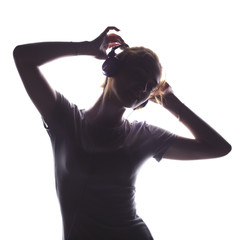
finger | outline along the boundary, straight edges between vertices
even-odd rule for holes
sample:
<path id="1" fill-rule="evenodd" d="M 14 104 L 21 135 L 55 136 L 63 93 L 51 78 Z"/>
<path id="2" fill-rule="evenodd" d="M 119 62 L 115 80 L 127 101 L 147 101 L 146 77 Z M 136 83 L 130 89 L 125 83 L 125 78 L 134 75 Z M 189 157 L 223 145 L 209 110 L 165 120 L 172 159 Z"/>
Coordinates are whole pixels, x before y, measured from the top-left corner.
<path id="1" fill-rule="evenodd" d="M 154 103 L 157 103 L 156 99 L 154 98 L 156 97 L 152 97 L 148 98 L 148 100 Z"/>
<path id="2" fill-rule="evenodd" d="M 163 92 L 167 90 L 170 86 L 165 80 L 160 88 L 161 91 Z"/>
<path id="3" fill-rule="evenodd" d="M 110 27 L 107 27 L 101 35 L 105 35 L 111 30 L 120 31 L 120 29 L 117 29 L 119 28 L 112 26 L 108 26 Z"/>
<path id="4" fill-rule="evenodd" d="M 107 42 L 110 43 L 117 43 L 119 45 L 123 45 L 127 47 L 129 46 L 125 43 L 125 42 L 119 35 L 113 34 L 109 34 L 107 38 Z"/>
<path id="5" fill-rule="evenodd" d="M 111 41 L 117 41 L 124 42 L 124 41 L 119 35 L 112 33 L 113 34 L 108 34 L 108 39 Z"/>
<path id="6" fill-rule="evenodd" d="M 121 45 L 121 44 L 114 42 L 116 43 L 110 43 L 108 44 L 108 48 L 113 48 L 113 47 Z"/>

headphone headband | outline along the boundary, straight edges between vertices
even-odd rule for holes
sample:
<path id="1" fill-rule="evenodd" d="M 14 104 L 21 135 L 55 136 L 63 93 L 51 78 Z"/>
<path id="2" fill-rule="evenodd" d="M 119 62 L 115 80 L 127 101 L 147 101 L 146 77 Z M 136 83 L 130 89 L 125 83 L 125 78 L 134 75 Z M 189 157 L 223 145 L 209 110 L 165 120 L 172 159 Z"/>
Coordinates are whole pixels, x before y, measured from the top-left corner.
<path id="1" fill-rule="evenodd" d="M 108 57 L 108 58 L 113 57 L 116 55 L 115 50 L 122 47 L 124 45 L 119 45 L 114 47 L 113 47 L 111 51 L 109 52 Z"/>

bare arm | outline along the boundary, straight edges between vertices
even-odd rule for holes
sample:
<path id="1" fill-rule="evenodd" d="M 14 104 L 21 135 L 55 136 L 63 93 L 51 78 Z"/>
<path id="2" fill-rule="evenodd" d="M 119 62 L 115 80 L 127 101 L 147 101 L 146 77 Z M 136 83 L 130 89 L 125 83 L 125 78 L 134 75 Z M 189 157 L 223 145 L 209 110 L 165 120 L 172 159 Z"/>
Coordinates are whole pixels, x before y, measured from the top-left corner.
<path id="1" fill-rule="evenodd" d="M 204 121 L 199 117 L 179 100 L 171 91 L 164 98 L 165 100 L 164 107 L 174 115 L 177 117 L 180 117 L 180 121 L 190 130 L 194 137 L 194 139 L 185 138 L 178 136 L 163 157 L 170 159 L 189 160 L 205 159 L 220 157 L 228 154 L 231 150 L 231 145 L 218 133 Z"/>
<path id="2" fill-rule="evenodd" d="M 125 42 L 117 35 L 113 34 L 107 35 L 109 30 L 113 30 L 120 31 L 114 27 L 109 27 L 100 35 L 95 40 L 88 42 L 48 42 L 36 43 L 21 45 L 16 47 L 13 52 L 15 63 L 26 90 L 29 96 L 42 116 L 46 121 L 50 120 L 52 111 L 53 111 L 56 101 L 56 93 L 51 87 L 47 81 L 41 73 L 39 69 L 40 66 L 50 61 L 57 59 L 61 57 L 81 55 L 90 55 L 95 57 L 99 59 L 106 59 L 106 49 L 111 46 L 119 44 L 123 44 Z"/>

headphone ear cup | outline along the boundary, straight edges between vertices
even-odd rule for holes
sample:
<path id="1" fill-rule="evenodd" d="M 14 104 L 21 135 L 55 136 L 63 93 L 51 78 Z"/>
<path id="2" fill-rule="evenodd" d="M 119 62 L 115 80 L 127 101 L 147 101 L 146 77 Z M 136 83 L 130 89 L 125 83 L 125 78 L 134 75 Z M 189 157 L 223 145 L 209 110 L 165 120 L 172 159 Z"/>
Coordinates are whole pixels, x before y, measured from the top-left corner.
<path id="1" fill-rule="evenodd" d="M 119 60 L 115 57 L 110 57 L 106 59 L 102 66 L 102 68 L 103 74 L 107 76 L 107 77 L 111 77 L 115 75 L 117 72 L 119 65 Z"/>

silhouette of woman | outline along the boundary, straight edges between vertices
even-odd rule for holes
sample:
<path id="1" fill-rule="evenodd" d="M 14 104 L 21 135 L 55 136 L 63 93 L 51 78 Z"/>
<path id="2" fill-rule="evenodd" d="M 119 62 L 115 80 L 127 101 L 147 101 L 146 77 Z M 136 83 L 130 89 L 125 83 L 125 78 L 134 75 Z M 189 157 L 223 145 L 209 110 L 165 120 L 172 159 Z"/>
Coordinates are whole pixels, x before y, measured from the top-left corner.
<path id="1" fill-rule="evenodd" d="M 120 31 L 115 27 L 109 27 L 93 41 L 79 42 L 48 42 L 19 45 L 14 50 L 15 63 L 27 92 L 44 120 L 45 127 L 50 137 L 54 154 L 56 189 L 60 204 L 63 223 L 63 240 L 148 240 L 153 238 L 148 228 L 144 222 L 136 213 L 134 200 L 135 190 L 134 186 L 139 167 L 148 159 L 152 157 L 159 161 L 163 158 L 185 160 L 203 159 L 220 157 L 230 153 L 231 145 L 226 141 L 212 128 L 195 114 L 176 97 L 168 84 L 160 81 L 162 68 L 157 56 L 149 49 L 142 47 L 130 48 L 118 34 L 109 34 L 110 30 Z M 77 106 L 71 103 L 61 94 L 51 88 L 39 69 L 41 65 L 61 57 L 76 55 L 91 55 L 98 59 L 105 59 L 103 68 L 106 79 L 103 92 L 92 108 L 79 110 Z M 193 133 L 193 139 L 184 138 L 152 125 L 136 121 L 130 122 L 122 117 L 126 108 L 137 108 L 146 104 L 147 99 L 156 102 L 161 101 L 164 108 L 180 119 L 180 121 Z M 123 51 L 115 55 L 115 49 L 119 47 Z M 108 55 L 105 50 L 112 49 Z"/>

